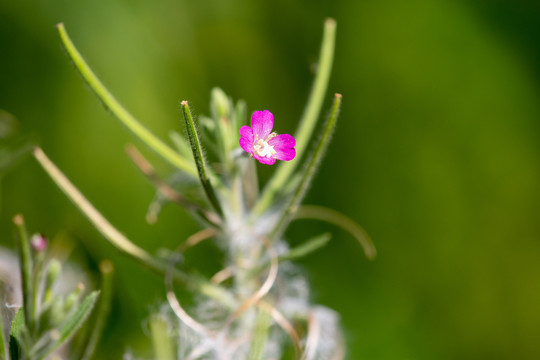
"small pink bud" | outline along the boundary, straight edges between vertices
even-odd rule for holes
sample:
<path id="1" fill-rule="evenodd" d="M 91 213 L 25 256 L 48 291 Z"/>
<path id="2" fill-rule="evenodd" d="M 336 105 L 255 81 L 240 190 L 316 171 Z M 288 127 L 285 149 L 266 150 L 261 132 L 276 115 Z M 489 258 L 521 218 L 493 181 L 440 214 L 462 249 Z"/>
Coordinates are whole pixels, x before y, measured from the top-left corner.
<path id="1" fill-rule="evenodd" d="M 37 233 L 32 236 L 30 241 L 31 243 L 32 248 L 37 252 L 42 252 L 46 250 L 48 246 L 48 242 L 46 237 L 43 234 Z"/>

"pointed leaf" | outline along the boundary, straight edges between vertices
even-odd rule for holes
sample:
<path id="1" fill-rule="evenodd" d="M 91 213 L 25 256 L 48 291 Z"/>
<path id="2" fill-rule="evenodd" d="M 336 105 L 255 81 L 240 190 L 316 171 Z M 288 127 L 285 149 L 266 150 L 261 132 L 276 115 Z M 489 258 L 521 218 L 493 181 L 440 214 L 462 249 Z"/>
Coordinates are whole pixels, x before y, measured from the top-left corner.
<path id="1" fill-rule="evenodd" d="M 301 160 L 311 137 L 318 119 L 326 92 L 332 67 L 335 43 L 336 23 L 335 19 L 326 19 L 324 26 L 324 32 L 320 50 L 319 61 L 317 68 L 317 72 L 309 97 L 308 101 L 295 136 L 296 142 L 296 159 Z M 278 169 L 266 186 L 259 201 L 254 210 L 257 215 L 265 211 L 275 197 L 284 187 L 293 173 L 300 161 L 290 161 L 281 163 Z"/>
<path id="2" fill-rule="evenodd" d="M 196 177 L 196 172 L 191 162 L 176 152 L 148 130 L 130 113 L 122 106 L 97 77 L 88 65 L 82 56 L 75 47 L 65 29 L 64 24 L 60 23 L 57 26 L 62 43 L 67 53 L 77 69 L 84 79 L 106 108 L 108 108 L 119 121 L 123 124 L 137 137 L 151 149 L 171 164 L 191 175 Z"/>
<path id="3" fill-rule="evenodd" d="M 11 360 L 17 360 L 21 358 L 22 354 L 22 345 L 24 342 L 23 335 L 25 331 L 27 331 L 25 324 L 24 315 L 24 311 L 21 306 L 16 313 L 11 325 L 9 345 L 11 357 Z"/>
<path id="4" fill-rule="evenodd" d="M 4 333 L 4 317 L 2 311 L 5 308 L 2 306 L 0 306 L 0 360 L 9 360 L 9 343 L 8 343 Z"/>
<path id="5" fill-rule="evenodd" d="M 77 330 L 81 327 L 90 314 L 94 306 L 99 295 L 99 291 L 95 291 L 88 295 L 69 319 L 58 329 L 52 330 L 58 332 L 53 338 L 54 340 L 49 343 L 48 346 L 35 355 L 36 359 L 43 359 L 59 347 L 72 336 L 74 335 Z"/>
<path id="6" fill-rule="evenodd" d="M 270 312 L 258 309 L 257 316 L 253 338 L 251 342 L 251 346 L 249 359 L 254 360 L 259 360 L 264 358 L 265 352 L 265 346 L 267 342 L 269 336 L 269 332 L 271 327 L 271 316 Z"/>
<path id="7" fill-rule="evenodd" d="M 291 249 L 284 254 L 278 256 L 278 262 L 293 260 L 304 257 L 321 248 L 325 246 L 332 238 L 332 234 L 328 233 L 324 233 L 317 236 L 310 238 L 300 245 Z M 267 261 L 261 265 L 254 268 L 250 273 L 249 277 L 255 276 L 265 269 L 267 269 L 270 265 L 270 261 Z"/>
<path id="8" fill-rule="evenodd" d="M 109 260 L 104 260 L 98 265 L 102 276 L 101 289 L 101 295 L 99 300 L 95 322 L 91 326 L 91 332 L 85 347 L 83 355 L 79 358 L 82 360 L 90 360 L 95 352 L 98 343 L 101 338 L 110 310 L 113 292 L 113 276 L 114 268 L 112 264 Z M 85 328 L 89 328 L 88 324 Z"/>
<path id="9" fill-rule="evenodd" d="M 35 319 L 34 295 L 34 290 L 32 286 L 33 261 L 31 256 L 30 243 L 25 225 L 23 216 L 19 214 L 12 219 L 17 228 L 18 238 L 17 236 L 19 254 L 20 268 L 22 283 L 23 303 L 23 307 L 25 314 L 26 327 L 32 332 Z"/>
<path id="10" fill-rule="evenodd" d="M 342 98 L 342 94 L 335 94 L 331 111 L 324 126 L 319 140 L 313 152 L 308 159 L 304 168 L 301 172 L 301 179 L 295 191 L 287 202 L 278 222 L 270 236 L 271 240 L 281 235 L 297 210 L 307 191 L 330 143 L 331 137 L 335 128 L 341 104 Z"/>
<path id="11" fill-rule="evenodd" d="M 199 176 L 204 191 L 210 203 L 214 208 L 218 214 L 222 215 L 222 210 L 208 175 L 208 171 L 196 127 L 187 101 L 182 101 L 181 105 L 183 111 L 183 115 L 188 135 L 189 140 L 192 150 Z"/>
<path id="12" fill-rule="evenodd" d="M 277 258 L 281 261 L 288 260 L 292 260 L 304 257 L 321 248 L 325 246 L 332 238 L 332 234 L 328 233 L 323 233 L 323 234 L 313 237 L 309 239 L 300 245 L 291 249 L 285 254 Z"/>

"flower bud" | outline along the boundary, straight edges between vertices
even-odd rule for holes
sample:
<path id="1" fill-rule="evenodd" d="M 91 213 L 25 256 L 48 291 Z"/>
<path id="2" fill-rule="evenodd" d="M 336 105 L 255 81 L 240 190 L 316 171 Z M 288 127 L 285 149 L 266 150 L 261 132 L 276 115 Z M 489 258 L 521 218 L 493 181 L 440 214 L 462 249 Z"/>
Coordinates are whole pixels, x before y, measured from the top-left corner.
<path id="1" fill-rule="evenodd" d="M 43 252 L 47 249 L 48 245 L 48 243 L 47 239 L 43 234 L 37 233 L 33 235 L 32 236 L 30 241 L 32 249 L 37 252 Z"/>
<path id="2" fill-rule="evenodd" d="M 212 115 L 217 118 L 229 117 L 230 107 L 229 100 L 227 96 L 222 89 L 216 87 L 211 90 L 211 107 Z"/>
<path id="3" fill-rule="evenodd" d="M 49 302 L 52 298 L 52 288 L 57 279 L 60 274 L 62 266 L 60 262 L 56 259 L 52 259 L 49 263 L 46 272 L 45 279 L 44 292 L 45 296 L 44 301 Z"/>

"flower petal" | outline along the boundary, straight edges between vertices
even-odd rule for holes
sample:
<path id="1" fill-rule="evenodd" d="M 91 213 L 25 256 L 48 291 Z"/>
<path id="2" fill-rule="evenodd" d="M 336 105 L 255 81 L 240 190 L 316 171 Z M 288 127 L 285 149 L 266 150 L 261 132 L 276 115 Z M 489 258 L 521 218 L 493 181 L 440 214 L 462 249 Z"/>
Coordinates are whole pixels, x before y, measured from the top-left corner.
<path id="1" fill-rule="evenodd" d="M 274 137 L 268 141 L 268 144 L 274 147 L 275 148 L 294 148 L 296 144 L 296 142 L 293 136 L 288 134 L 281 134 Z"/>
<path id="2" fill-rule="evenodd" d="M 261 157 L 255 154 L 253 154 L 253 157 L 257 160 L 262 164 L 269 165 L 273 165 L 276 161 L 276 159 L 275 158 L 267 157 Z"/>
<path id="3" fill-rule="evenodd" d="M 275 148 L 276 153 L 272 156 L 276 159 L 285 161 L 289 161 L 294 159 L 296 155 L 296 152 L 294 148 Z"/>
<path id="4" fill-rule="evenodd" d="M 273 157 L 279 160 L 288 161 L 292 160 L 296 156 L 296 152 L 294 148 L 296 144 L 294 137 L 288 134 L 282 134 L 275 137 L 268 141 L 268 144 L 272 146 L 276 152 Z"/>
<path id="5" fill-rule="evenodd" d="M 249 153 L 253 153 L 253 144 L 254 138 L 252 129 L 248 126 L 245 125 L 240 128 L 239 132 L 241 137 L 240 136 L 239 143 L 240 145 L 243 150 Z"/>
<path id="6" fill-rule="evenodd" d="M 262 111 L 255 111 L 252 116 L 252 123 L 251 121 L 254 136 L 258 136 L 258 139 L 264 139 L 271 133 L 273 126 L 274 122 L 274 118 L 272 113 L 267 110 Z"/>

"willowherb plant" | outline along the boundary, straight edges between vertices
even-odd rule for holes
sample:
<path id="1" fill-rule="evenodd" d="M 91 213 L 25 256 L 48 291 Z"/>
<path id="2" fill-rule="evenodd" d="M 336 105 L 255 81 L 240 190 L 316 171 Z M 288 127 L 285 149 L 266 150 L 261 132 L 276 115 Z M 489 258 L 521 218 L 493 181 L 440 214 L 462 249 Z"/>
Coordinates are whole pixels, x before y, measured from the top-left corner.
<path id="1" fill-rule="evenodd" d="M 290 262 L 322 247 L 331 239 L 328 233 L 307 240 L 297 248 L 290 248 L 282 235 L 290 222 L 299 218 L 312 218 L 326 221 L 342 227 L 354 235 L 363 247 L 368 258 L 375 257 L 375 250 L 368 236 L 354 221 L 336 211 L 319 206 L 300 205 L 327 149 L 338 117 L 343 96 L 335 94 L 329 114 L 317 138 L 313 136 L 326 91 L 333 59 L 336 22 L 329 18 L 325 24 L 318 68 L 313 87 L 295 135 L 273 133 L 274 117 L 268 110 L 254 112 L 248 126 L 246 104 L 242 101 L 234 102 L 219 88 L 212 89 L 210 117 L 201 117 L 197 127 L 187 101 L 180 102 L 188 140 L 173 131 L 171 137 L 177 148 L 171 148 L 152 134 L 123 107 L 116 100 L 93 73 L 71 41 L 63 25 L 57 26 L 67 53 L 83 77 L 106 107 L 142 142 L 174 167 L 184 181 L 200 182 L 200 196 L 184 193 L 176 189 L 177 184 L 159 177 L 135 146 L 128 146 L 127 151 L 133 161 L 155 186 L 157 194 L 147 213 L 148 221 L 155 221 L 164 203 L 177 203 L 201 222 L 203 229 L 190 237 L 165 257 L 154 256 L 136 245 L 111 225 L 71 183 L 39 147 L 35 149 L 34 156 L 54 181 L 113 246 L 164 277 L 169 307 L 151 316 L 149 324 L 154 344 L 154 357 L 159 360 L 186 359 L 274 359 L 290 357 L 312 360 L 342 359 L 345 353 L 344 344 L 337 314 L 328 308 L 311 305 L 307 281 Z M 212 237 L 225 254 L 223 269 L 207 280 L 182 263 L 182 255 L 185 250 Z M 271 166 L 280 160 L 275 173 L 260 193 L 255 161 Z M 195 294 L 196 306 L 186 309 L 172 288 L 175 283 L 185 286 Z M 203 139 L 205 148 L 214 150 L 218 162 L 210 164 L 203 149 Z M 314 150 L 307 153 L 311 141 Z M 274 126 L 279 130 L 279 118 Z"/>
<path id="2" fill-rule="evenodd" d="M 93 355 L 107 317 L 112 291 L 111 280 L 113 269 L 112 264 L 106 260 L 100 264 L 103 282 L 103 290 L 95 319 L 88 324 L 87 320 L 96 304 L 100 291 L 94 291 L 83 297 L 84 286 L 80 281 L 76 288 L 64 295 L 55 291 L 56 284 L 61 282 L 62 263 L 49 255 L 48 241 L 42 234 L 28 236 L 23 216 L 18 213 L 13 220 L 17 230 L 17 239 L 19 264 L 20 296 L 17 285 L 2 281 L 3 300 L 8 301 L 6 294 L 12 290 L 16 293 L 13 297 L 15 304 L 2 304 L 0 316 L 0 360 L 33 360 L 70 358 L 89 360 Z M 77 346 L 67 347 L 66 343 L 75 336 L 86 322 L 85 330 L 76 338 Z M 10 322 L 5 323 L 8 307 L 17 309 Z M 4 336 L 9 327 L 9 336 Z"/>

